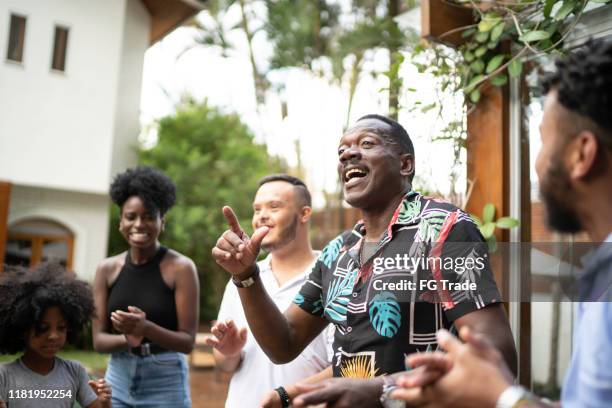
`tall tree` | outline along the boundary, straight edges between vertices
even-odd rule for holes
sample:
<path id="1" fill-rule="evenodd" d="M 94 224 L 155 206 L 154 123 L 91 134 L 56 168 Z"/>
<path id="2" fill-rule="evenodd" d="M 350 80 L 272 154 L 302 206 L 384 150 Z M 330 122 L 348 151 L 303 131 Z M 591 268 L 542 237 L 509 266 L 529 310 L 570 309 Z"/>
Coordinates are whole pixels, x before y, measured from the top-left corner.
<path id="1" fill-rule="evenodd" d="M 389 114 L 396 118 L 399 107 L 399 97 L 401 85 L 399 70 L 401 59 L 400 49 L 413 37 L 399 28 L 395 20 L 397 16 L 406 10 L 408 3 L 397 0 L 351 0 L 350 5 L 350 13 L 344 15 L 342 22 L 338 2 L 319 0 L 267 0 L 268 17 L 265 27 L 269 40 L 275 45 L 270 68 L 297 67 L 305 68 L 317 73 L 313 68 L 313 61 L 321 57 L 328 58 L 332 65 L 332 80 L 338 84 L 348 83 L 348 103 L 347 122 L 350 115 L 353 99 L 362 74 L 363 65 L 371 51 L 383 49 L 387 50 L 389 60 L 388 71 L 381 73 L 389 78 Z"/>

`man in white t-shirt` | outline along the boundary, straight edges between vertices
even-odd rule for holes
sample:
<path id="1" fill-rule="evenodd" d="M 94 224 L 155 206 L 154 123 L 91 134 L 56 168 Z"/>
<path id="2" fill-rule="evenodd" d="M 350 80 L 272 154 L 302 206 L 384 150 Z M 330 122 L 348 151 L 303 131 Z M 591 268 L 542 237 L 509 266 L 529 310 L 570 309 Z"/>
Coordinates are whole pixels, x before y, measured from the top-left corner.
<path id="1" fill-rule="evenodd" d="M 266 396 L 266 406 L 288 406 L 292 391 L 289 385 L 315 375 L 325 376 L 332 357 L 331 344 L 334 335 L 329 333 L 330 327 L 313 340 L 295 360 L 286 364 L 276 365 L 269 359 L 250 333 L 236 285 L 245 285 L 245 281 L 237 283 L 231 279 L 226 286 L 216 325 L 211 330 L 214 337 L 208 338 L 207 343 L 212 346 L 216 364 L 223 371 L 233 372 L 225 408 L 261 406 L 262 399 Z M 270 254 L 258 263 L 261 280 L 268 294 L 280 310 L 284 310 L 290 305 L 308 276 L 317 256 L 311 247 L 309 236 L 309 223 L 311 215 L 311 197 L 304 183 L 295 177 L 282 174 L 264 177 L 260 182 L 253 204 L 253 229 L 267 225 L 269 231 L 262 243 L 262 248 Z"/>

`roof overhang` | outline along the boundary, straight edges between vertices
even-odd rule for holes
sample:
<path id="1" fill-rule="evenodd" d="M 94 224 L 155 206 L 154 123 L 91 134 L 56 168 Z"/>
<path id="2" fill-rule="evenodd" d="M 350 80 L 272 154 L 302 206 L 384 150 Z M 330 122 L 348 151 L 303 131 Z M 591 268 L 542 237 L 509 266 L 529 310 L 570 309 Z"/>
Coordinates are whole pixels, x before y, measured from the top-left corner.
<path id="1" fill-rule="evenodd" d="M 141 0 L 151 17 L 150 44 L 152 45 L 176 28 L 195 15 L 204 8 L 203 4 L 206 0 Z"/>

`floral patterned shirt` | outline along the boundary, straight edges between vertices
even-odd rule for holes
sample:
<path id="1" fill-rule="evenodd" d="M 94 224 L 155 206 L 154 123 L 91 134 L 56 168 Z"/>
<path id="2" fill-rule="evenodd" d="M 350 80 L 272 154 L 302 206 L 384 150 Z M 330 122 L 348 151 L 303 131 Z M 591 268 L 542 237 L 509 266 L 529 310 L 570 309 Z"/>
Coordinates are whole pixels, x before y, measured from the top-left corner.
<path id="1" fill-rule="evenodd" d="M 405 356 L 413 352 L 437 349 L 435 332 L 442 328 L 453 330 L 453 321 L 468 313 L 500 301 L 500 296 L 490 270 L 486 243 L 469 215 L 450 204 L 409 191 L 397 208 L 387 229 L 372 256 L 361 262 L 365 228 L 362 221 L 330 242 L 323 250 L 307 280 L 294 300 L 296 304 L 309 313 L 327 320 L 335 325 L 333 376 L 367 378 L 405 370 Z"/>

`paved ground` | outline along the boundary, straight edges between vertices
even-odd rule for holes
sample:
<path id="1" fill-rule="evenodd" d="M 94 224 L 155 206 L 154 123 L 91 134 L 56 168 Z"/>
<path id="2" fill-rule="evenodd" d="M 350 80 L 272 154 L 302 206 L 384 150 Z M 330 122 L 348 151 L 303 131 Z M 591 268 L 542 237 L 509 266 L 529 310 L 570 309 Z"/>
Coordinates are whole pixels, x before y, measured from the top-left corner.
<path id="1" fill-rule="evenodd" d="M 217 372 L 213 369 L 190 369 L 191 396 L 193 408 L 223 408 L 226 398 L 228 383 L 230 377 L 226 374 Z"/>

